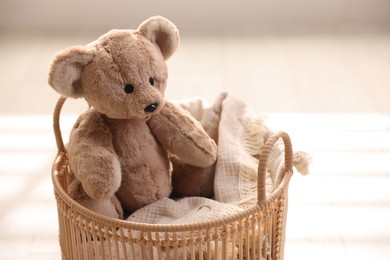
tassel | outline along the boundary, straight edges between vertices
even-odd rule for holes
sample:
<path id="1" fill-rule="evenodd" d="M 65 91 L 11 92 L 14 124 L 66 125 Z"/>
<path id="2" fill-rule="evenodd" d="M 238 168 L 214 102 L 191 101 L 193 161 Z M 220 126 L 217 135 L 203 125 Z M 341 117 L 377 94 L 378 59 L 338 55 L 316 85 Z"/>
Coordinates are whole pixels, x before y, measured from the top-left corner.
<path id="1" fill-rule="evenodd" d="M 293 159 L 293 164 L 294 166 L 297 170 L 299 172 L 303 175 L 305 176 L 309 174 L 310 173 L 309 168 L 310 165 L 312 161 L 312 159 L 311 155 L 305 152 L 301 151 L 296 151 L 298 152 L 294 152 Z"/>

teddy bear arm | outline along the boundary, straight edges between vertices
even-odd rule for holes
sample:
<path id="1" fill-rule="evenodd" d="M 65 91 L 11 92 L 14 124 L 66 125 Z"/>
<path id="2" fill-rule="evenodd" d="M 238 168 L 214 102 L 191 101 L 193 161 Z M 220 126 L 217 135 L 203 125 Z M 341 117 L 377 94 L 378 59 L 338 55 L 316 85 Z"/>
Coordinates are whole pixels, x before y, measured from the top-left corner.
<path id="1" fill-rule="evenodd" d="M 121 168 L 119 160 L 113 148 L 112 141 L 112 135 L 110 130 L 99 114 L 87 112 L 79 118 L 72 131 L 69 143 L 67 147 L 69 158 L 69 164 L 76 177 L 81 183 L 87 195 L 94 199 L 106 198 L 111 197 L 119 188 L 121 180 Z"/>
<path id="2" fill-rule="evenodd" d="M 184 163 L 199 167 L 206 167 L 212 165 L 216 160 L 217 147 L 215 143 L 204 130 L 200 123 L 193 118 L 188 112 L 169 102 L 166 102 L 161 112 L 151 117 L 148 124 L 153 133 L 162 145 L 168 150 L 179 157 L 182 161 Z"/>

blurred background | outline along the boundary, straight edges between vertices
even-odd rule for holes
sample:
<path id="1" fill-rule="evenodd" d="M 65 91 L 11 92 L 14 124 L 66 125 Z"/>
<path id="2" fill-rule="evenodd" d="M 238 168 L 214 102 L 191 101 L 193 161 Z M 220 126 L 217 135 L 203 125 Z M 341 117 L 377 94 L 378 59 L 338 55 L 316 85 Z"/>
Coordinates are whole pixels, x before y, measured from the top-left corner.
<path id="1" fill-rule="evenodd" d="M 181 47 L 168 61 L 169 75 L 166 97 L 175 100 L 201 95 L 210 102 L 222 91 L 228 91 L 244 101 L 258 114 L 267 116 L 269 126 L 276 130 L 286 130 L 291 136 L 295 148 L 310 152 L 314 158 L 310 176 L 301 177 L 297 172 L 290 183 L 290 202 L 285 253 L 287 259 L 388 259 L 390 255 L 390 191 L 390 79 L 390 0 L 302 0 L 190 1 L 168 0 L 164 1 L 40 0 L 29 1 L 15 0 L 0 0 L 0 253 L 0 259 L 59 259 L 57 212 L 50 175 L 50 170 L 56 151 L 52 128 L 51 115 L 58 96 L 47 84 L 48 67 L 56 52 L 72 45 L 87 44 L 112 28 L 136 28 L 144 20 L 153 15 L 163 15 L 176 24 L 181 34 Z M 66 140 L 75 119 L 87 106 L 82 100 L 68 100 L 64 108 L 62 122 L 63 135 Z"/>

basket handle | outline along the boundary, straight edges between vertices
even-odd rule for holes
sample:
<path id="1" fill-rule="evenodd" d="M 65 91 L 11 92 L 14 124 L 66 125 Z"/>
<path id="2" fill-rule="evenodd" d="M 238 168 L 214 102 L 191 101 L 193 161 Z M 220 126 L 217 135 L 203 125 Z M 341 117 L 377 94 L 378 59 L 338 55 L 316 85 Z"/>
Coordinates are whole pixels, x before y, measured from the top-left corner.
<path id="1" fill-rule="evenodd" d="M 61 110 L 66 99 L 66 97 L 65 96 L 61 96 L 58 100 L 56 104 L 53 116 L 53 127 L 56 141 L 57 149 L 58 147 L 58 152 L 61 153 L 65 154 L 66 152 L 65 146 L 64 145 L 61 131 L 60 126 L 60 116 Z"/>
<path id="2" fill-rule="evenodd" d="M 279 138 L 283 139 L 285 150 L 285 169 L 288 171 L 292 171 L 293 163 L 293 153 L 291 141 L 289 135 L 285 132 L 281 131 L 275 133 L 268 138 L 264 146 L 260 155 L 258 170 L 258 204 L 264 203 L 266 200 L 266 188 L 265 182 L 267 165 L 272 149 Z"/>

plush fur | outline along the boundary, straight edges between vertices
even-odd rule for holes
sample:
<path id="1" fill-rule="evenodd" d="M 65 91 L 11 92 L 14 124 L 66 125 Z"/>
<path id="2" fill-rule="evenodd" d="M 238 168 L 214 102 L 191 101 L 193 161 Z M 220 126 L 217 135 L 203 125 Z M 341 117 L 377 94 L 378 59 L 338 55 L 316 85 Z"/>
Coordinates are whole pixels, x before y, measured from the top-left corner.
<path id="1" fill-rule="evenodd" d="M 216 144 L 207 134 L 198 122 L 182 109 L 166 101 L 164 97 L 168 74 L 165 62 L 176 50 L 179 44 L 179 35 L 175 26 L 168 19 L 157 16 L 149 19 L 142 23 L 137 30 L 112 30 L 86 46 L 73 46 L 58 53 L 51 64 L 49 75 L 49 83 L 59 94 L 75 98 L 84 98 L 92 107 L 80 116 L 73 128 L 67 148 L 70 167 L 75 177 L 69 188 L 69 193 L 76 201 L 93 210 L 105 215 L 118 218 L 122 217 L 123 210 L 132 212 L 163 197 L 168 197 L 172 191 L 169 155 L 176 158 L 178 162 L 200 170 L 214 164 L 216 159 Z M 191 187 L 191 183 L 182 184 Z"/>

